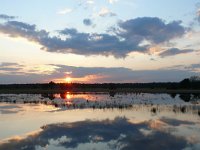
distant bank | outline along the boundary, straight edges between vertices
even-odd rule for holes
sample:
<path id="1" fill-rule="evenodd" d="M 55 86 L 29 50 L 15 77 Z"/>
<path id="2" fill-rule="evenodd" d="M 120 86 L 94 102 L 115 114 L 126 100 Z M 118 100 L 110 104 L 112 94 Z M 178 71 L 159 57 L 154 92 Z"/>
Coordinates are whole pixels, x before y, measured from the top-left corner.
<path id="1" fill-rule="evenodd" d="M 194 78 L 190 79 L 185 79 L 180 82 L 171 82 L 149 83 L 108 83 L 94 84 L 72 83 L 57 83 L 51 82 L 47 83 L 27 84 L 1 84 L 0 87 L 0 94 L 22 94 L 20 93 L 29 94 L 53 93 L 76 92 L 124 92 L 145 93 L 200 93 L 200 80 L 194 80 Z"/>

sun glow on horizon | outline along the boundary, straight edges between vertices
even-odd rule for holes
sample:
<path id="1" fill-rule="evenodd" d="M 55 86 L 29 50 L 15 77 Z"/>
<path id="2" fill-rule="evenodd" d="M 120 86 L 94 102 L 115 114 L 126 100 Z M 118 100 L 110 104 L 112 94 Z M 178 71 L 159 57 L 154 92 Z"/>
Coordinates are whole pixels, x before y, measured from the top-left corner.
<path id="1" fill-rule="evenodd" d="M 72 82 L 72 78 L 70 77 L 66 77 L 65 80 L 67 83 L 71 83 Z"/>

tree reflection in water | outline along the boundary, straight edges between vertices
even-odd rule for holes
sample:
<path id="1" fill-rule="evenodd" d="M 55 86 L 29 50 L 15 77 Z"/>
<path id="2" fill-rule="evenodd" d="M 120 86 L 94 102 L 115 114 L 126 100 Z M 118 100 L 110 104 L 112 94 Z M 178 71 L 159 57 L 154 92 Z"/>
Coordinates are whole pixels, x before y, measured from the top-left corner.
<path id="1" fill-rule="evenodd" d="M 175 113 L 187 113 L 191 112 L 195 114 L 199 115 L 200 109 L 199 102 L 200 104 L 200 94 L 161 94 L 136 93 L 121 93 L 121 94 L 113 92 L 107 93 L 76 93 L 64 92 L 66 93 L 53 94 L 51 93 L 38 95 L 40 94 L 13 94 L 9 95 L 9 94 L 0 95 L 0 102 L 12 103 L 14 104 L 19 103 L 28 104 L 26 103 L 35 104 L 41 104 L 55 106 L 53 107 L 64 109 L 81 109 L 85 108 L 100 109 L 112 109 L 116 108 L 121 109 L 133 109 L 144 106 L 149 107 L 152 114 L 156 114 L 163 109 L 164 106 L 170 106 L 172 111 Z"/>

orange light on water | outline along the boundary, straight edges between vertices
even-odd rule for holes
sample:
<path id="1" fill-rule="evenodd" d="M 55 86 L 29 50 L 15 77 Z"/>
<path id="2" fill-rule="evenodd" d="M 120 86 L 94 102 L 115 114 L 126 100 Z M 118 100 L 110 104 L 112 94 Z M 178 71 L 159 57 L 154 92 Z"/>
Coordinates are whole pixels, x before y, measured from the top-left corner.
<path id="1" fill-rule="evenodd" d="M 66 93 L 56 94 L 55 93 L 55 97 L 58 98 L 67 99 L 71 99 L 72 98 L 72 94 L 69 92 Z"/>
<path id="2" fill-rule="evenodd" d="M 66 96 L 67 99 L 71 99 L 71 96 L 68 92 Z"/>
<path id="3" fill-rule="evenodd" d="M 72 102 L 68 101 L 67 100 L 66 105 L 70 106 L 71 104 L 72 106 Z"/>

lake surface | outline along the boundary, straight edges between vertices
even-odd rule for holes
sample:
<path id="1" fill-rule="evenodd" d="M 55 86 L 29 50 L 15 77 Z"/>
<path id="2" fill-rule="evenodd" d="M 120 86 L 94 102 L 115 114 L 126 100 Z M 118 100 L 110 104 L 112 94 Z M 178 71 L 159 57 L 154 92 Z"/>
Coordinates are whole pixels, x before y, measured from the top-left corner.
<path id="1" fill-rule="evenodd" d="M 0 150 L 53 150 L 55 149 L 60 150 L 71 149 L 96 150 L 108 149 L 115 150 L 120 149 L 124 150 L 153 149 L 169 149 L 200 150 L 200 96 L 197 94 L 163 94 L 125 93 L 121 94 L 113 93 L 67 93 L 55 94 L 0 94 Z"/>

